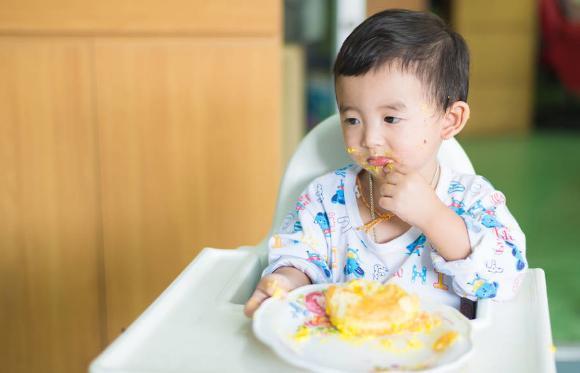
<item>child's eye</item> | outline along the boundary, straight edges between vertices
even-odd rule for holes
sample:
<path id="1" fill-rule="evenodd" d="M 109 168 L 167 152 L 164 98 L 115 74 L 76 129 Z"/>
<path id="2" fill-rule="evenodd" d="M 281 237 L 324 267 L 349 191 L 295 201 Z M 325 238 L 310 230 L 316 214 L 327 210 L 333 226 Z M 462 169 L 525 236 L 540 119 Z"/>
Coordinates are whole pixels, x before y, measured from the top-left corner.
<path id="1" fill-rule="evenodd" d="M 390 116 L 386 116 L 384 119 L 385 122 L 391 124 L 395 124 L 399 122 L 400 120 L 401 119 L 396 117 Z"/>
<path id="2" fill-rule="evenodd" d="M 346 124 L 351 125 L 355 125 L 360 123 L 358 119 L 356 118 L 346 118 L 345 121 Z"/>

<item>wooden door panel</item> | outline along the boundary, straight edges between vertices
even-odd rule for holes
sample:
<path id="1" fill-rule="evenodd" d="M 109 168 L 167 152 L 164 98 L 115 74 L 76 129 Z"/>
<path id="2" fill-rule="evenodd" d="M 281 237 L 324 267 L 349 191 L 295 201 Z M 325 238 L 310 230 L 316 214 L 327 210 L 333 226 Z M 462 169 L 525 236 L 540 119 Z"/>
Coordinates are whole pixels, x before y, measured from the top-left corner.
<path id="1" fill-rule="evenodd" d="M 109 341 L 113 338 L 139 314 L 178 274 L 203 246 L 230 247 L 256 243 L 265 236 L 270 226 L 280 174 L 280 48 L 278 39 L 176 38 L 99 38 L 95 52 L 102 185 Z"/>
<path id="2" fill-rule="evenodd" d="M 0 326 L 0 360 L 4 369 L 11 372 L 77 372 L 86 370 L 87 364 L 102 348 L 100 329 L 103 315 L 100 309 L 102 295 L 99 277 L 101 245 L 99 231 L 100 222 L 96 157 L 96 139 L 93 123 L 94 110 L 91 93 L 91 53 L 89 40 L 73 38 L 54 38 L 0 37 Z"/>

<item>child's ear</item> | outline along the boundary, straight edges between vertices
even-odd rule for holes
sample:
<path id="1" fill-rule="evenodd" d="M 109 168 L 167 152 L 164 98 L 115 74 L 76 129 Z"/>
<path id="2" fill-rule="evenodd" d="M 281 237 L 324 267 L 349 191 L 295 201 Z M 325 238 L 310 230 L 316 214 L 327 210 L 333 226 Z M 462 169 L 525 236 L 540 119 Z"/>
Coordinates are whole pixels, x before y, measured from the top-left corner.
<path id="1" fill-rule="evenodd" d="M 443 125 L 441 131 L 441 135 L 442 139 L 447 139 L 451 138 L 460 132 L 465 126 L 470 114 L 470 110 L 469 106 L 466 102 L 462 101 L 454 101 L 451 105 L 447 110 L 443 118 Z"/>

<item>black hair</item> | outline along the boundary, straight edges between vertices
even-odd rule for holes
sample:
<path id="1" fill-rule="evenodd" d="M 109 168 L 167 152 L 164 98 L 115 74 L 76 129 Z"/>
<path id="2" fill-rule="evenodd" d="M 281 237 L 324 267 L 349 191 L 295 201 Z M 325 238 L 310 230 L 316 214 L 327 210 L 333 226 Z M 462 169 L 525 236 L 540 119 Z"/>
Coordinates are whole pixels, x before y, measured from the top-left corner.
<path id="1" fill-rule="evenodd" d="M 390 9 L 378 13 L 366 19 L 347 37 L 338 54 L 333 69 L 335 80 L 340 76 L 359 76 L 395 62 L 403 71 L 412 71 L 427 88 L 431 98 L 437 107 L 442 108 L 444 112 L 450 104 L 458 100 L 467 101 L 469 82 L 469 50 L 462 36 L 450 29 L 443 20 L 431 13 L 397 9 Z"/>

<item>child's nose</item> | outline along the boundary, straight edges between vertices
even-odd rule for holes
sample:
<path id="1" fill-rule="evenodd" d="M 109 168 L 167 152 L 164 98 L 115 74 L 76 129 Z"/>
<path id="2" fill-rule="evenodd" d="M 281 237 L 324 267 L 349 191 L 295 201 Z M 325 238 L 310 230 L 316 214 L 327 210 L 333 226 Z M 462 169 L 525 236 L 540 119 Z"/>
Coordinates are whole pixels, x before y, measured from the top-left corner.
<path id="1" fill-rule="evenodd" d="M 383 136 L 378 126 L 372 124 L 365 127 L 364 138 L 364 146 L 368 148 L 374 148 L 383 146 L 385 143 Z"/>

